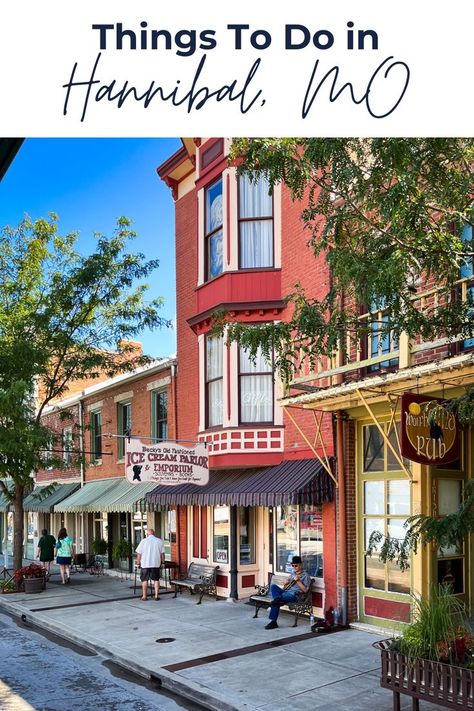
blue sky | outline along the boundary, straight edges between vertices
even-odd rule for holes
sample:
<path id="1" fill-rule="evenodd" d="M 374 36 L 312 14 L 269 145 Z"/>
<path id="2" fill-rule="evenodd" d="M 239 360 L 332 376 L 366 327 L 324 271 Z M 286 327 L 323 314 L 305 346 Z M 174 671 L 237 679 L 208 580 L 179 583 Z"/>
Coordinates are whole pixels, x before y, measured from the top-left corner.
<path id="1" fill-rule="evenodd" d="M 157 176 L 156 167 L 181 146 L 179 139 L 168 138 L 164 139 L 26 139 L 0 185 L 0 227 L 19 224 L 26 212 L 34 219 L 54 212 L 58 213 L 60 233 L 79 230 L 79 249 L 85 253 L 94 249 L 93 231 L 108 235 L 114 229 L 116 218 L 123 215 L 131 218 L 138 237 L 132 244 L 133 251 L 141 251 L 149 258 L 159 258 L 160 266 L 150 278 L 150 297 L 163 296 L 165 301 L 161 316 L 175 321 L 174 206 L 170 191 Z M 146 353 L 155 356 L 166 356 L 176 352 L 175 331 L 170 328 L 144 333 L 141 339 Z"/>

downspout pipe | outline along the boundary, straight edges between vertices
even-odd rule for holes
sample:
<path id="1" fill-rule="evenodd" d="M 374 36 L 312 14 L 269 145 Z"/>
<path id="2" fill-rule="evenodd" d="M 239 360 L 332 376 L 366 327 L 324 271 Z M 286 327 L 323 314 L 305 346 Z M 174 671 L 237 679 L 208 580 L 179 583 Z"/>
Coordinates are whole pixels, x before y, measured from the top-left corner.
<path id="1" fill-rule="evenodd" d="M 345 473 L 344 448 L 344 423 L 346 419 L 346 412 L 340 411 L 336 413 L 337 455 L 338 493 L 338 518 L 339 540 L 339 572 L 341 596 L 342 620 L 342 624 L 346 626 L 348 617 L 347 610 L 347 581 L 348 577 L 347 556 L 347 529 L 346 506 Z"/>

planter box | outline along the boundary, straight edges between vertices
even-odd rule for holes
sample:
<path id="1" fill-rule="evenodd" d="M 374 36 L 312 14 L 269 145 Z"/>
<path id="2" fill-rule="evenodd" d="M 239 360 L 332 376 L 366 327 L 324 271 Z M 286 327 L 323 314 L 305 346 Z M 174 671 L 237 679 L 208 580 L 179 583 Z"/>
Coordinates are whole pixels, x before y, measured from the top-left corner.
<path id="1" fill-rule="evenodd" d="M 25 578 L 23 581 L 24 590 L 26 594 L 31 594 L 41 592 L 45 589 L 46 585 L 45 576 L 40 578 Z"/>
<path id="2" fill-rule="evenodd" d="M 463 711 L 474 709 L 474 670 L 459 667 L 444 663 L 422 659 L 412 659 L 388 648 L 392 640 L 388 639 L 372 644 L 375 648 L 381 650 L 381 686 L 393 691 L 393 711 L 400 711 L 400 693 L 412 696 L 412 709 L 418 711 L 418 700 L 425 700 L 443 707 Z"/>

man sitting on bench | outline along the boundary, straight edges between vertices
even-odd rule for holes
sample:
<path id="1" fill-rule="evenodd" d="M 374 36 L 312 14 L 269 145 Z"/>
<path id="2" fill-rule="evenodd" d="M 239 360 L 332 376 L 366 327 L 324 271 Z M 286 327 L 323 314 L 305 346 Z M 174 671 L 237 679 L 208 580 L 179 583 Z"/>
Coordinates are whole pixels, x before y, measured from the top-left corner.
<path id="1" fill-rule="evenodd" d="M 264 629 L 274 629 L 278 627 L 277 621 L 281 605 L 297 601 L 299 595 L 306 594 L 311 584 L 311 576 L 303 569 L 301 556 L 293 556 L 292 561 L 292 565 L 293 571 L 283 588 L 273 583 L 270 590 L 273 600 L 271 604 L 269 617 L 270 621 Z"/>

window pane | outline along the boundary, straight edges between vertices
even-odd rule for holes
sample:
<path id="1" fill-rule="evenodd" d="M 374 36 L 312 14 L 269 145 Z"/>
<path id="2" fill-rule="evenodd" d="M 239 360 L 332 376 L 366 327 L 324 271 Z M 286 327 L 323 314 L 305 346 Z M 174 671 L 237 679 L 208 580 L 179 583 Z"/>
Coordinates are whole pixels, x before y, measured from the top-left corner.
<path id="1" fill-rule="evenodd" d="M 378 555 L 375 553 L 370 557 L 365 555 L 365 587 L 381 590 L 385 590 L 385 565 L 380 562 Z"/>
<path id="2" fill-rule="evenodd" d="M 272 197 L 269 193 L 269 184 L 267 179 L 262 176 L 255 182 L 251 182 L 249 176 L 243 175 L 239 177 L 239 218 L 248 218 L 271 217 L 273 209 L 272 204 Z"/>
<path id="3" fill-rule="evenodd" d="M 438 561 L 438 584 L 450 585 L 454 594 L 459 594 L 464 593 L 464 561 L 461 557 L 455 559 Z"/>
<path id="4" fill-rule="evenodd" d="M 276 515 L 276 535 L 277 551 L 276 570 L 280 572 L 291 572 L 291 560 L 293 556 L 298 554 L 297 525 L 297 507 L 293 505 L 281 505 L 275 507 Z"/>
<path id="5" fill-rule="evenodd" d="M 406 519 L 396 519 L 392 518 L 388 520 L 388 534 L 391 538 L 395 538 L 399 540 L 403 540 L 405 536 L 407 530 L 405 527 Z"/>
<path id="6" fill-rule="evenodd" d="M 438 479 L 438 513 L 443 516 L 455 513 L 458 509 L 462 500 L 462 482 L 458 480 Z"/>
<path id="7" fill-rule="evenodd" d="M 364 536 L 365 544 L 365 549 L 367 549 L 369 544 L 370 537 L 373 532 L 378 531 L 384 533 L 384 519 L 368 519 L 370 518 L 364 520 L 364 528 L 365 532 Z"/>
<path id="8" fill-rule="evenodd" d="M 400 471 L 401 469 L 400 463 L 398 462 L 391 449 L 387 446 L 387 469 L 390 471 Z M 400 439 L 400 433 L 399 424 L 397 424 L 398 439 L 393 425 L 388 436 L 388 438 L 392 446 L 401 458 L 400 450 L 398 442 Z M 408 469 L 410 464 L 408 460 L 404 460 L 405 465 Z"/>
<path id="9" fill-rule="evenodd" d="M 272 375 L 240 376 L 240 389 L 241 409 L 240 414 L 241 422 L 251 423 L 252 422 L 273 422 L 273 380 Z"/>
<path id="10" fill-rule="evenodd" d="M 257 221 L 241 222 L 239 227 L 240 245 L 240 268 L 252 268 L 273 267 L 273 222 L 270 220 Z"/>
<path id="11" fill-rule="evenodd" d="M 384 471 L 384 442 L 381 434 L 375 425 L 371 425 L 364 427 L 364 471 Z"/>
<path id="12" fill-rule="evenodd" d="M 255 509 L 248 507 L 241 507 L 239 510 L 239 544 L 240 562 L 242 565 L 246 565 L 255 563 Z"/>
<path id="13" fill-rule="evenodd" d="M 467 278 L 473 276 L 473 266 L 472 257 L 466 258 L 466 262 L 461 265 L 460 270 L 460 278 Z M 471 241 L 473 237 L 471 225 L 465 225 L 462 230 L 461 237 L 463 243 L 467 243 Z"/>
<path id="14" fill-rule="evenodd" d="M 259 347 L 256 354 L 255 359 L 252 359 L 248 351 L 240 347 L 240 373 L 250 373 L 273 372 L 272 363 L 267 363 L 263 355 L 260 347 Z"/>
<path id="15" fill-rule="evenodd" d="M 210 427 L 222 424 L 223 420 L 223 382 L 222 379 L 213 381 L 208 384 L 208 426 Z"/>
<path id="16" fill-rule="evenodd" d="M 300 507 L 300 550 L 304 568 L 312 577 L 323 577 L 323 544 L 322 511 L 320 507 L 305 505 Z"/>
<path id="17" fill-rule="evenodd" d="M 216 378 L 222 377 L 223 369 L 223 338 L 208 338 L 206 342 L 207 368 L 207 380 L 212 380 Z"/>
<path id="18" fill-rule="evenodd" d="M 384 481 L 366 481 L 364 484 L 364 514 L 381 515 L 385 514 L 384 499 Z"/>
<path id="19" fill-rule="evenodd" d="M 402 572 L 394 560 L 387 563 L 388 569 L 388 590 L 391 592 L 395 592 L 409 594 L 411 590 L 410 581 L 410 571 L 409 569 Z"/>
<path id="20" fill-rule="evenodd" d="M 213 531 L 213 548 L 214 562 L 219 563 L 229 563 L 229 533 L 230 529 L 229 506 L 219 506 L 214 508 Z"/>
<path id="21" fill-rule="evenodd" d="M 222 179 L 220 179 L 206 189 L 206 234 L 209 234 L 221 226 L 223 222 L 222 203 Z"/>
<path id="22" fill-rule="evenodd" d="M 410 515 L 410 485 L 408 480 L 390 480 L 388 483 L 388 514 L 397 515 Z"/>
<path id="23" fill-rule="evenodd" d="M 223 272 L 223 249 L 222 230 L 220 230 L 208 238 L 209 244 L 209 271 L 208 278 L 214 278 Z"/>

